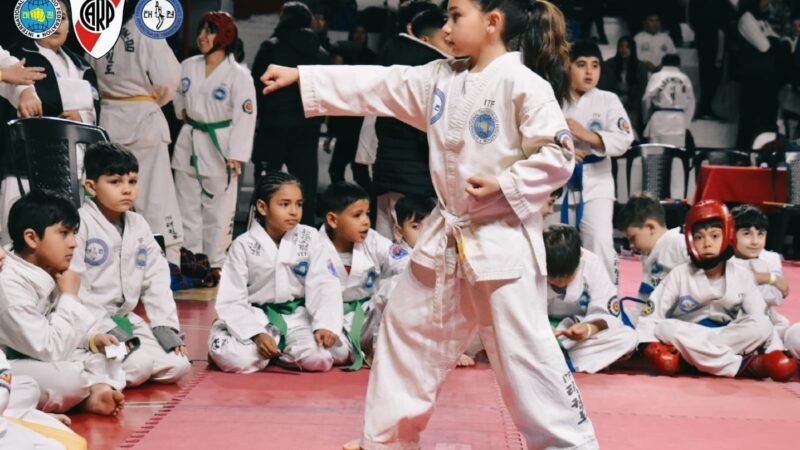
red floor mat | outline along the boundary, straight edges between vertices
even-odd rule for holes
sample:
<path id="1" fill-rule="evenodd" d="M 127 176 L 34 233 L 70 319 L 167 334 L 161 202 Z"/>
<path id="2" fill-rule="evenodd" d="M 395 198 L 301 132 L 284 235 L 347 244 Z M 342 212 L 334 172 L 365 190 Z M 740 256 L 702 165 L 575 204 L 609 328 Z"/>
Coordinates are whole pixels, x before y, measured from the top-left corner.
<path id="1" fill-rule="evenodd" d="M 237 449 L 289 448 L 318 449 L 338 449 L 343 443 L 359 435 L 363 414 L 363 400 L 368 372 L 349 373 L 334 371 L 324 374 L 296 374 L 280 371 L 248 375 L 234 375 L 211 372 L 192 391 L 131 448 L 138 449 L 168 448 L 172 450 L 224 448 L 234 442 Z M 443 388 L 436 412 L 422 443 L 429 448 L 522 449 L 522 444 L 502 405 L 491 370 L 484 366 L 478 369 L 455 371 Z"/>

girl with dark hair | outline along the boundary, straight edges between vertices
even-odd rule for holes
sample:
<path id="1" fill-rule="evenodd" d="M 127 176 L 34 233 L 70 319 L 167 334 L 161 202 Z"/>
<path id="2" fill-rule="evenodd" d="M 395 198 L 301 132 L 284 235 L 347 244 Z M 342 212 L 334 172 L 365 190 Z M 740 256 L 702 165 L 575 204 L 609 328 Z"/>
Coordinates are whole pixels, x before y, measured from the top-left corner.
<path id="1" fill-rule="evenodd" d="M 242 163 L 249 161 L 253 146 L 256 113 L 254 88 L 248 72 L 236 61 L 234 53 L 239 32 L 233 19 L 226 11 L 205 12 L 199 24 L 196 42 L 201 54 L 182 61 L 180 84 L 173 101 L 177 117 L 185 122 L 178 137 L 172 161 L 178 203 L 182 218 L 184 235 L 184 246 L 189 252 L 207 254 L 211 270 L 211 280 L 214 285 L 219 281 L 220 268 L 225 259 L 225 251 L 231 245 L 233 220 L 236 204 L 238 180 Z"/>
<path id="2" fill-rule="evenodd" d="M 616 55 L 603 63 L 599 88 L 614 92 L 621 100 L 631 120 L 632 127 L 638 134 L 642 131 L 641 116 L 641 102 L 647 82 L 647 66 L 638 59 L 636 44 L 632 37 L 626 35 L 618 40 Z"/>
<path id="3" fill-rule="evenodd" d="M 409 270 L 402 274 L 390 297 L 382 321 L 367 393 L 364 431 L 361 440 L 349 443 L 345 448 L 419 448 L 420 434 L 431 416 L 439 387 L 467 346 L 474 331 L 479 331 L 511 416 L 530 448 L 598 448 L 596 437 L 574 381 L 555 339 L 547 317 L 544 245 L 540 209 L 552 191 L 566 182 L 574 167 L 574 146 L 560 107 L 569 90 L 567 71 L 569 60 L 563 13 L 550 3 L 539 0 L 450 0 L 445 35 L 457 59 L 436 61 L 423 66 L 295 68 L 271 66 L 262 77 L 265 95 L 299 82 L 306 115 L 336 114 L 393 116 L 428 133 L 430 170 L 439 202 L 417 241 Z"/>
<path id="4" fill-rule="evenodd" d="M 276 363 L 296 369 L 310 371 L 329 371 L 335 362 L 331 352 L 316 342 L 311 323 L 325 323 L 325 309 L 306 301 L 306 279 L 318 265 L 311 259 L 319 238 L 318 230 L 298 223 L 302 215 L 303 195 L 299 180 L 291 174 L 277 171 L 268 171 L 259 178 L 253 196 L 257 222 L 233 242 L 227 256 L 224 268 L 225 274 L 220 283 L 215 306 L 219 319 L 213 323 L 208 340 L 210 358 L 224 372 L 251 373 L 263 370 L 270 364 Z M 315 278 L 318 286 L 335 291 L 340 290 L 338 278 L 328 276 Z M 323 259 L 321 270 L 327 275 L 327 268 Z M 335 313 L 339 309 L 327 308 Z"/>
<path id="5" fill-rule="evenodd" d="M 322 120 L 318 118 L 305 118 L 301 106 L 299 89 L 293 87 L 270 97 L 258 96 L 258 121 L 252 160 L 255 165 L 256 179 L 267 170 L 281 170 L 285 164 L 289 172 L 300 178 L 304 191 L 305 205 L 302 224 L 315 226 L 316 201 L 318 181 L 318 149 Z M 276 64 L 292 67 L 302 64 L 330 64 L 330 58 L 320 44 L 319 35 L 311 30 L 312 12 L 305 4 L 298 2 L 287 2 L 283 7 L 277 27 L 271 38 L 262 43 L 254 60 L 251 74 L 257 91 L 264 87 L 259 78 L 269 65 Z"/>

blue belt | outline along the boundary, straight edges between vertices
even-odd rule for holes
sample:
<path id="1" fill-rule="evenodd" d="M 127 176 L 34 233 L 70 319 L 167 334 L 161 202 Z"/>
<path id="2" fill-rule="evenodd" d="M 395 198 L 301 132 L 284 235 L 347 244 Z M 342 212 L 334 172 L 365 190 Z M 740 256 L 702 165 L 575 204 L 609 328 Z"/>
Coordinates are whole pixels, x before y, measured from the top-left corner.
<path id="1" fill-rule="evenodd" d="M 661 108 L 655 107 L 657 108 L 654 108 L 653 112 L 684 112 L 684 109 L 682 108 Z"/>
<path id="2" fill-rule="evenodd" d="M 567 184 L 567 186 L 562 203 L 561 212 L 561 224 L 569 224 L 569 195 L 571 191 L 576 191 L 580 192 L 580 198 L 576 210 L 576 228 L 580 229 L 580 224 L 582 220 L 584 204 L 583 195 L 583 164 L 594 164 L 599 162 L 605 160 L 606 156 L 588 155 L 581 162 L 576 165 L 571 177 Z"/>
<path id="3" fill-rule="evenodd" d="M 727 325 L 727 323 L 719 322 L 713 320 L 708 318 L 707 318 L 700 321 L 696 322 L 698 324 L 707 327 L 712 328 L 716 328 L 721 327 Z"/>

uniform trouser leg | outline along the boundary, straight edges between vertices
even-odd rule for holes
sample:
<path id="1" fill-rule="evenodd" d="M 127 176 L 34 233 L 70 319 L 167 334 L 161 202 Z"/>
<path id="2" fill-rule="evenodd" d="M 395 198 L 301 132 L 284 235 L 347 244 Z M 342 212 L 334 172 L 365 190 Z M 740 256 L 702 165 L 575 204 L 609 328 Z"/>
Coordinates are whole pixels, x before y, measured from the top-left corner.
<path id="1" fill-rule="evenodd" d="M 39 434 L 24 426 L 6 421 L 0 417 L 0 421 L 4 421 L 6 426 L 5 434 L 0 435 L 0 450 L 18 450 L 22 449 L 29 450 L 64 450 L 65 447 L 57 441 Z"/>
<path id="2" fill-rule="evenodd" d="M 9 403 L 3 415 L 39 424 L 69 432 L 71 432 L 71 429 L 49 414 L 36 409 L 40 396 L 40 390 L 38 384 L 33 378 L 21 375 L 19 376 L 15 375 L 13 378 L 13 388 L 10 396 Z"/>
<path id="3" fill-rule="evenodd" d="M 210 267 L 222 267 L 226 252 L 232 241 L 233 223 L 236 205 L 238 182 L 238 177 L 232 177 L 228 185 L 227 177 L 202 177 L 203 183 L 207 190 L 214 194 L 213 198 L 203 195 L 201 205 L 202 209 L 203 235 L 203 252 L 208 255 Z"/>
<path id="4" fill-rule="evenodd" d="M 28 359 L 10 360 L 11 369 L 15 376 L 27 376 L 33 378 L 39 386 L 40 394 L 38 401 L 37 408 L 46 412 L 63 413 L 74 407 L 89 396 L 89 384 L 84 375 L 82 362 L 76 361 L 43 362 Z"/>
<path id="5" fill-rule="evenodd" d="M 148 323 L 140 319 L 134 325 L 133 334 L 140 339 L 140 346 L 123 361 L 122 365 L 128 387 L 138 386 L 149 380 L 160 383 L 170 384 L 176 382 L 190 371 L 191 365 L 187 357 L 178 355 L 173 352 L 168 353 L 163 349 L 154 336 Z"/>
<path id="6" fill-rule="evenodd" d="M 584 247 L 599 257 L 604 264 L 614 285 L 618 284 L 618 258 L 613 243 L 613 199 L 594 199 L 585 202 L 583 216 L 580 227 L 580 232 Z"/>
<path id="7" fill-rule="evenodd" d="M 201 196 L 203 196 L 200 185 L 194 174 L 187 172 L 175 170 L 174 178 L 184 237 L 183 247 L 194 253 L 203 253 L 203 230 Z"/>
<path id="8" fill-rule="evenodd" d="M 794 324 L 787 329 L 784 335 L 784 344 L 786 348 L 793 357 L 800 360 L 800 324 Z"/>
<path id="9" fill-rule="evenodd" d="M 782 351 L 787 349 L 784 343 L 784 337 L 786 332 L 790 325 L 790 321 L 784 316 L 771 307 L 767 310 L 767 314 L 773 326 L 772 333 L 765 350 L 769 352 L 776 350 Z"/>
<path id="10" fill-rule="evenodd" d="M 232 335 L 223 321 L 217 319 L 212 325 L 208 340 L 209 356 L 222 371 L 234 373 L 251 373 L 264 370 L 271 361 L 260 356 L 256 345 L 252 340 L 242 341 Z M 278 333 L 269 333 L 275 338 Z"/>
<path id="11" fill-rule="evenodd" d="M 333 366 L 334 359 L 330 351 L 317 344 L 313 334 L 311 323 L 312 319 L 306 308 L 300 307 L 293 314 L 283 316 L 287 326 L 287 335 L 285 339 L 284 355 L 278 360 L 281 365 L 306 371 L 314 371 L 321 372 L 330 370 Z"/>
<path id="12" fill-rule="evenodd" d="M 139 177 L 138 192 L 135 204 L 136 211 L 144 217 L 154 233 L 161 234 L 164 238 L 166 247 L 180 246 L 183 241 L 183 226 L 179 210 L 175 184 L 171 170 L 167 143 L 162 142 L 159 135 L 155 139 L 141 140 L 127 147 L 137 158 L 139 166 Z"/>
<path id="13" fill-rule="evenodd" d="M 567 339 L 562 340 L 564 345 L 577 372 L 596 373 L 606 368 L 635 349 L 638 342 L 636 331 L 626 325 L 603 330 L 585 340 L 578 342 Z"/>
<path id="14" fill-rule="evenodd" d="M 506 282 L 483 282 L 472 286 L 456 276 L 456 253 L 450 249 L 446 258 L 442 302 L 436 303 L 434 292 L 436 273 L 413 263 L 400 277 L 387 305 L 380 328 L 375 360 L 371 371 L 366 402 L 365 423 L 362 446 L 368 449 L 419 448 L 419 438 L 431 415 L 439 387 L 469 343 L 473 331 L 478 328 L 495 372 L 505 401 L 517 426 L 526 438 L 529 448 L 545 448 L 598 447 L 591 424 L 583 412 L 578 392 L 547 321 L 544 277 L 537 274 L 531 257 L 527 259 L 524 278 Z"/>
<path id="15" fill-rule="evenodd" d="M 390 240 L 395 240 L 394 231 L 394 226 L 396 222 L 395 206 L 398 200 L 404 196 L 402 194 L 394 192 L 389 192 L 379 195 L 377 198 L 377 205 L 376 230 L 378 233 Z"/>
<path id="16" fill-rule="evenodd" d="M 723 327 L 711 328 L 697 324 L 674 319 L 667 319 L 659 323 L 655 331 L 656 336 L 661 342 L 672 345 L 677 349 L 685 360 L 700 370 L 714 375 L 732 377 L 736 376 L 740 368 L 742 360 L 742 354 L 754 351 L 763 344 L 771 336 L 772 327 L 767 316 L 747 316 L 736 320 Z"/>

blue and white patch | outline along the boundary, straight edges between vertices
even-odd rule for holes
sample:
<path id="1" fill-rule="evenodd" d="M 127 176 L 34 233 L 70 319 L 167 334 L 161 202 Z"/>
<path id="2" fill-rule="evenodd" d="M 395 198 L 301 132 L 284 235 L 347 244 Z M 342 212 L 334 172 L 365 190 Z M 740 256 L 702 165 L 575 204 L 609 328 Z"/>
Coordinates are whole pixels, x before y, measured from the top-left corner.
<path id="1" fill-rule="evenodd" d="M 583 309 L 587 308 L 590 302 L 591 297 L 589 293 L 585 291 L 579 296 L 578 303 Z"/>
<path id="2" fill-rule="evenodd" d="M 181 27 L 183 20 L 183 10 L 180 1 L 175 0 L 140 0 L 136 7 L 134 15 L 136 25 L 142 34 L 152 39 L 164 39 L 176 33 Z"/>
<path id="3" fill-rule="evenodd" d="M 99 266 L 105 263 L 108 258 L 109 250 L 108 245 L 103 240 L 96 238 L 92 238 L 86 242 L 84 263 L 93 266 Z"/>
<path id="4" fill-rule="evenodd" d="M 191 85 L 191 79 L 187 77 L 183 77 L 181 80 L 180 87 L 180 93 L 185 95 L 189 90 Z"/>
<path id="5" fill-rule="evenodd" d="M 617 296 L 614 296 L 609 299 L 607 306 L 608 311 L 611 315 L 615 317 L 619 317 L 621 310 L 621 305 L 620 301 Z"/>
<path id="6" fill-rule="evenodd" d="M 137 268 L 142 269 L 146 268 L 147 260 L 147 251 L 144 246 L 140 246 L 137 251 L 136 256 L 135 264 Z"/>
<path id="7" fill-rule="evenodd" d="M 443 115 L 445 107 L 446 101 L 444 92 L 437 88 L 436 88 L 434 93 L 433 104 L 431 114 L 430 125 L 435 124 Z"/>
<path id="8" fill-rule="evenodd" d="M 221 101 L 225 99 L 227 94 L 226 90 L 222 87 L 217 87 L 213 92 L 213 96 L 215 100 Z"/>
<path id="9" fill-rule="evenodd" d="M 367 274 L 366 279 L 364 285 L 365 288 L 372 288 L 375 284 L 376 278 L 377 280 L 377 274 L 373 271 L 371 271 Z"/>
<path id="10" fill-rule="evenodd" d="M 304 277 L 307 275 L 309 264 L 307 260 L 305 260 L 298 262 L 293 268 L 293 273 L 298 276 L 300 277 Z"/>
<path id="11" fill-rule="evenodd" d="M 698 309 L 701 307 L 700 303 L 690 295 L 684 295 L 679 297 L 678 302 L 678 309 L 685 313 L 689 313 Z"/>
<path id="12" fill-rule="evenodd" d="M 562 130 L 557 132 L 554 138 L 554 142 L 560 146 L 564 154 L 568 161 L 574 159 L 574 141 L 571 133 L 567 130 Z"/>
<path id="13" fill-rule="evenodd" d="M 495 113 L 489 108 L 481 108 L 472 115 L 469 126 L 471 135 L 475 141 L 481 144 L 487 144 L 493 142 L 497 136 L 498 119 Z"/>
<path id="14" fill-rule="evenodd" d="M 589 125 L 588 127 L 589 131 L 596 132 L 602 131 L 603 127 L 602 123 L 598 120 L 592 120 Z"/>
<path id="15" fill-rule="evenodd" d="M 213 340 L 210 347 L 212 351 L 218 351 L 222 349 L 228 342 L 228 337 L 218 337 L 214 339 Z"/>
<path id="16" fill-rule="evenodd" d="M 407 256 L 408 256 L 408 252 L 401 246 L 397 244 L 391 244 L 389 252 L 391 257 L 396 260 L 399 260 Z"/>
<path id="17" fill-rule="evenodd" d="M 661 265 L 656 261 L 657 262 L 654 262 L 650 271 L 651 275 L 657 275 L 663 272 L 664 270 L 663 266 Z"/>
<path id="18" fill-rule="evenodd" d="M 327 269 L 330 274 L 338 278 L 338 274 L 331 260 L 329 259 L 327 262 Z"/>
<path id="19" fill-rule="evenodd" d="M 13 375 L 10 369 L 0 369 L 0 389 L 5 389 L 9 392 L 11 392 L 11 388 Z"/>

